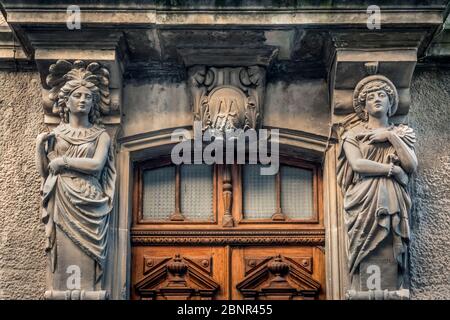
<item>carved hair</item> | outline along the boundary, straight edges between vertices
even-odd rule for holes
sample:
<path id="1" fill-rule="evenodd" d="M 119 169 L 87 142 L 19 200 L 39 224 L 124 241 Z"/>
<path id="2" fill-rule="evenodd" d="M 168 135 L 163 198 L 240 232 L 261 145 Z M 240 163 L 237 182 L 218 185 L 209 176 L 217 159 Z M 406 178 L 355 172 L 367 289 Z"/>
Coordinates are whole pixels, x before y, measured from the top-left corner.
<path id="1" fill-rule="evenodd" d="M 107 69 L 96 62 L 92 62 L 88 64 L 83 61 L 76 61 L 72 63 L 64 60 L 59 60 L 49 68 L 49 74 L 46 80 L 47 85 L 51 88 L 49 91 L 49 99 L 52 103 L 52 113 L 59 113 L 62 121 L 67 123 L 69 119 L 69 110 L 67 103 L 70 96 L 78 88 L 83 87 L 91 91 L 93 98 L 93 105 L 89 114 L 89 121 L 92 123 L 99 123 L 102 114 L 108 114 L 111 110 L 109 91 L 109 73 Z"/>
<path id="2" fill-rule="evenodd" d="M 396 89 L 394 85 L 390 80 L 383 76 L 378 75 L 367 77 L 360 81 L 356 87 L 353 98 L 353 103 L 354 109 L 357 115 L 364 121 L 368 121 L 368 115 L 366 109 L 365 110 L 367 96 L 369 93 L 381 90 L 385 91 L 389 99 L 390 105 L 387 116 L 390 117 L 394 115 L 397 110 L 398 104 L 398 94 Z"/>

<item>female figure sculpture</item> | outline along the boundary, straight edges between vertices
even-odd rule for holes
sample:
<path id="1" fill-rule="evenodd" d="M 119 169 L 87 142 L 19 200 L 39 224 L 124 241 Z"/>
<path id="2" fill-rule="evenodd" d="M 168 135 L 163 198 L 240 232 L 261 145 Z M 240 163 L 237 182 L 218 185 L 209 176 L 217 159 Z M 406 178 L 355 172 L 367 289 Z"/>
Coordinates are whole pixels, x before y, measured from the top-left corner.
<path id="1" fill-rule="evenodd" d="M 356 113 L 362 121 L 361 125 L 347 130 L 341 137 L 341 148 L 338 161 L 338 180 L 344 194 L 345 222 L 348 234 L 348 260 L 350 279 L 350 289 L 354 292 L 373 290 L 387 290 L 391 292 L 400 292 L 408 289 L 407 277 L 407 247 L 409 239 L 409 231 L 408 216 L 411 205 L 411 201 L 406 189 L 410 175 L 417 169 L 417 159 L 414 152 L 415 135 L 412 129 L 405 125 L 395 126 L 389 123 L 389 118 L 396 113 L 398 102 L 397 90 L 391 81 L 382 75 L 373 75 L 362 79 L 355 89 L 353 104 Z M 377 272 L 381 279 L 375 287 L 367 284 L 367 273 Z M 365 269 L 370 264 L 375 265 L 378 269 Z"/>
<path id="2" fill-rule="evenodd" d="M 109 75 L 107 70 L 96 63 L 92 63 L 87 66 L 82 61 L 77 61 L 73 65 L 66 61 L 59 61 L 50 67 L 50 74 L 47 78 L 47 84 L 52 87 L 49 97 L 54 101 L 54 110 L 60 113 L 61 123 L 51 133 L 42 133 L 37 138 L 37 165 L 43 180 L 42 194 L 43 216 L 47 240 L 46 247 L 50 260 L 50 291 L 59 292 L 75 289 L 94 291 L 101 289 L 101 281 L 106 259 L 108 222 L 113 203 L 115 179 L 114 156 L 109 135 L 100 124 L 101 109 L 108 101 L 108 87 Z M 71 274 L 81 277 L 68 284 L 68 278 Z"/>

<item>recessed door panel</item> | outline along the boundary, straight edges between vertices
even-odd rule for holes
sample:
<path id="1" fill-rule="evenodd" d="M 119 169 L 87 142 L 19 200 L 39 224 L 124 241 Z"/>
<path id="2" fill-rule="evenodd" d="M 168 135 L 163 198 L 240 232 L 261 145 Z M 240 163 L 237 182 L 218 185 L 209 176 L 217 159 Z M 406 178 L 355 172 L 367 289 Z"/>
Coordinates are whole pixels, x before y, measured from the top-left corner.
<path id="1" fill-rule="evenodd" d="M 227 251 L 226 247 L 205 247 L 183 246 L 151 246 L 147 247 L 134 247 L 132 251 L 133 266 L 132 271 L 132 282 L 131 295 L 132 299 L 155 300 L 169 300 L 173 299 L 180 300 L 228 299 L 229 294 L 228 281 L 229 275 Z"/>

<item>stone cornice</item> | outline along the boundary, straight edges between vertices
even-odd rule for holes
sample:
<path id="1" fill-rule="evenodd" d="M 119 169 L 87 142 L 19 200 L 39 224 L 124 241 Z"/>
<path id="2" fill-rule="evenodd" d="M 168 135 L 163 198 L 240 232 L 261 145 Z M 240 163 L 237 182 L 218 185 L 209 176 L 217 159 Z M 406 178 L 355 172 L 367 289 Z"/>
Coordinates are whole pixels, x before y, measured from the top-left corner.
<path id="1" fill-rule="evenodd" d="M 372 2 L 353 1 L 354 3 L 347 1 L 315 1 L 313 5 L 304 1 L 283 1 L 269 0 L 255 1 L 251 0 L 198 2 L 193 0 L 181 1 L 152 0 L 146 1 L 116 1 L 112 0 L 94 1 L 76 1 L 82 11 L 84 23 L 91 24 L 122 26 L 146 26 L 154 24 L 159 26 L 184 25 L 252 25 L 257 26 L 318 25 L 366 25 L 367 19 L 367 8 Z M 2 0 L 2 4 L 7 16 L 8 23 L 12 25 L 17 24 L 23 25 L 30 24 L 66 24 L 67 8 L 74 1 Z M 403 25 L 424 24 L 442 24 L 447 2 L 443 0 L 420 1 L 420 5 L 412 1 L 403 0 L 391 4 L 387 2 L 380 5 L 382 11 L 381 24 Z"/>
<path id="2" fill-rule="evenodd" d="M 183 26 L 195 25 L 200 26 L 210 25 L 221 26 L 233 26 L 237 25 L 246 26 L 268 27 L 275 26 L 282 27 L 292 25 L 327 26 L 366 26 L 367 20 L 366 8 L 353 10 L 343 9 L 266 9 L 227 9 L 199 10 L 133 9 L 93 9 L 81 7 L 85 25 L 104 25 L 126 27 L 147 27 L 153 25 L 160 27 Z M 432 25 L 438 25 L 443 22 L 442 8 L 412 8 L 404 9 L 388 8 L 383 10 L 381 20 L 382 24 L 393 26 L 397 25 L 401 26 L 421 24 Z M 67 6 L 58 8 L 48 9 L 40 7 L 21 9 L 12 8 L 8 9 L 8 23 L 12 25 L 53 24 L 65 25 L 67 17 Z"/>
<path id="3" fill-rule="evenodd" d="M 298 1 L 282 2 L 269 0 L 256 2 L 248 0 L 226 2 L 222 5 L 201 5 L 194 1 L 137 1 L 78 1 L 81 11 L 81 30 L 67 30 L 67 6 L 74 4 L 69 1 L 2 0 L 0 6 L 12 31 L 0 30 L 0 68 L 17 69 L 21 61 L 33 67 L 37 49 L 79 50 L 115 50 L 125 54 L 125 73 L 133 78 L 142 71 L 145 77 L 155 77 L 154 67 L 178 81 L 184 76 L 175 64 L 197 64 L 196 55 L 191 52 L 218 50 L 236 50 L 240 53 L 261 48 L 279 48 L 278 58 L 265 53 L 253 59 L 272 66 L 268 76 L 293 78 L 300 74 L 307 78 L 326 74 L 333 48 L 394 48 L 417 48 L 418 56 L 433 59 L 450 57 L 448 46 L 448 27 L 443 22 L 448 13 L 447 1 L 421 1 L 421 5 L 411 4 L 411 1 L 397 1 L 393 4 L 381 5 L 381 30 L 367 30 L 367 4 L 350 4 L 346 1 L 325 1 L 314 6 Z M 12 47 L 8 38 L 12 38 L 12 34 L 16 35 L 16 45 Z M 312 72 L 307 72 L 312 66 L 320 66 Z M 246 37 L 243 42 L 236 41 L 240 37 Z M 305 52 L 305 48 L 312 48 L 311 53 Z M 189 37 L 193 31 L 199 36 Z M 219 36 L 214 35 L 215 31 L 223 34 Z M 22 51 L 18 49 L 17 44 L 21 45 Z M 248 30 L 248 34 L 238 34 Z M 224 65 L 230 62 L 221 61 Z"/>

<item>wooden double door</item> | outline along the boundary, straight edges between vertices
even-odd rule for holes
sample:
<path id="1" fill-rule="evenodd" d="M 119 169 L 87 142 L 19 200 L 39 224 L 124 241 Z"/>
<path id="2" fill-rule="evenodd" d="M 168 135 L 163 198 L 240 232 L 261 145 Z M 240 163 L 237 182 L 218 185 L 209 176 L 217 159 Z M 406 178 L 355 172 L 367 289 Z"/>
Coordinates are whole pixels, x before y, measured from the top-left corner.
<path id="1" fill-rule="evenodd" d="M 283 159 L 279 172 L 274 176 L 260 177 L 257 165 L 175 166 L 165 159 L 156 159 L 136 164 L 134 172 L 134 218 L 131 235 L 132 251 L 131 286 L 131 298 L 144 300 L 165 299 L 325 299 L 325 263 L 321 176 L 320 168 L 314 164 Z"/>
<path id="2" fill-rule="evenodd" d="M 132 299 L 231 299 L 235 300 L 246 299 L 323 299 L 325 294 L 324 287 L 324 256 L 321 248 L 312 246 L 298 247 L 258 246 L 148 246 L 134 247 L 133 252 L 134 257 Z"/>

